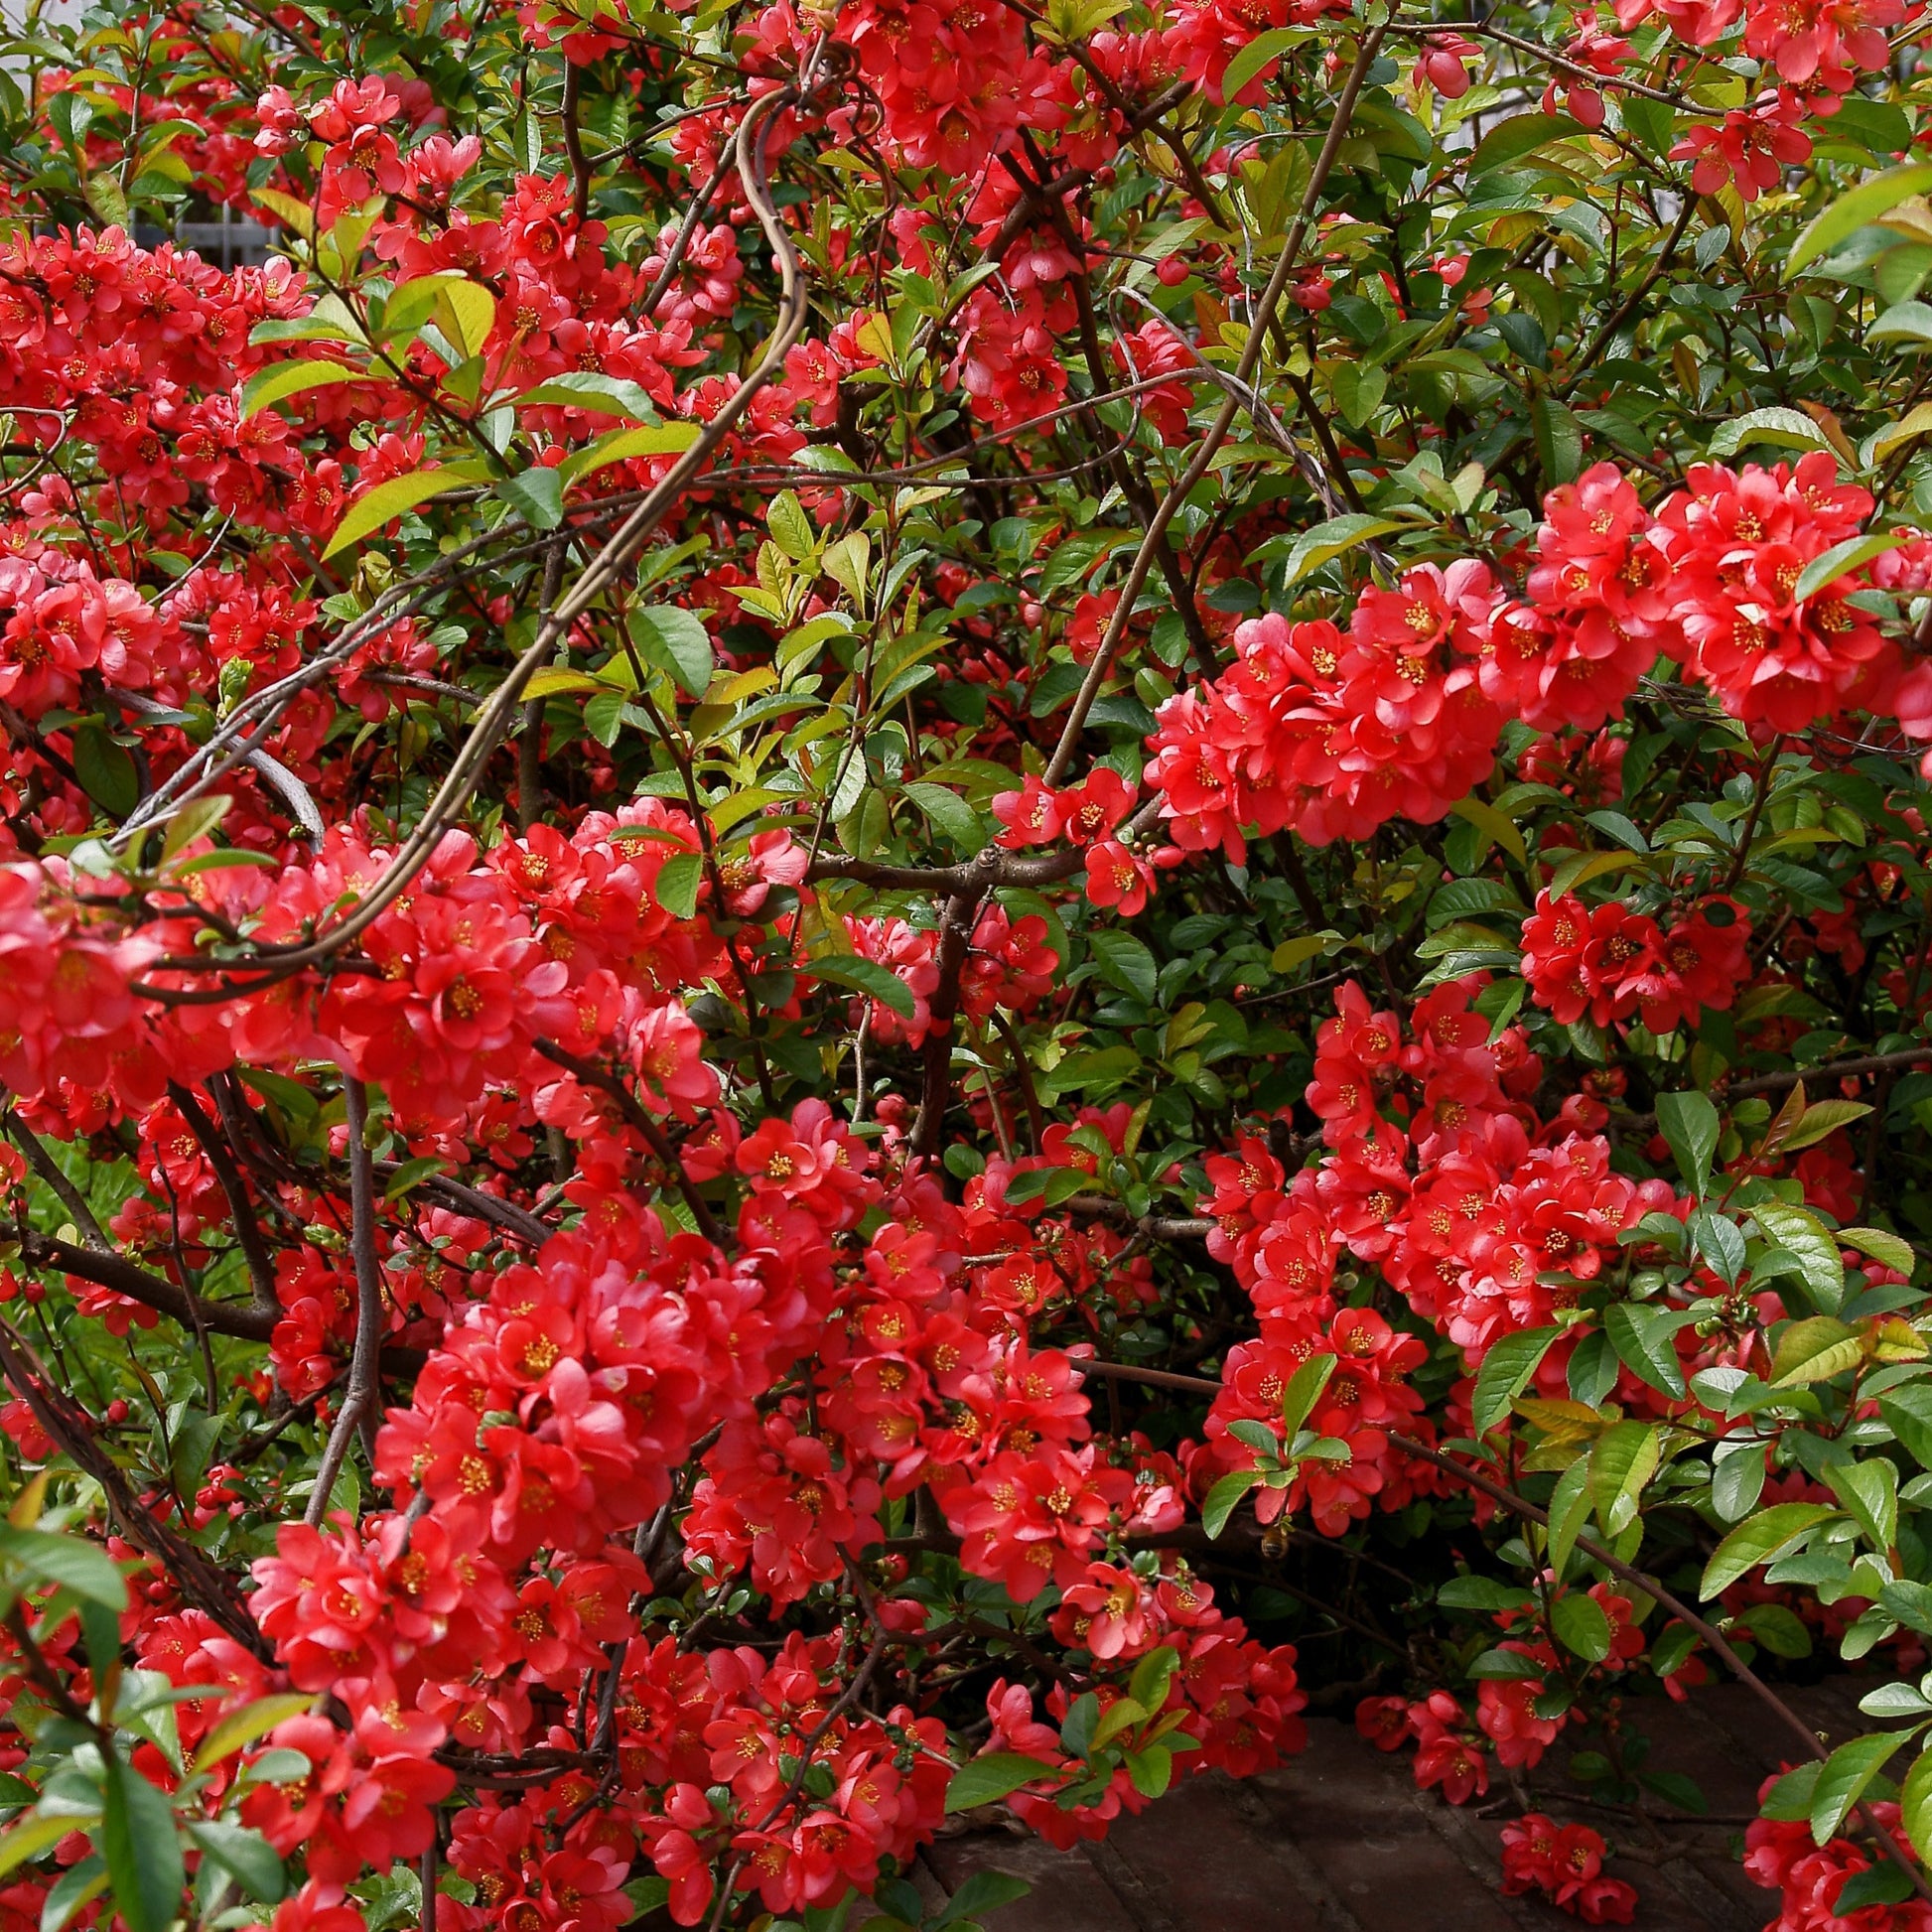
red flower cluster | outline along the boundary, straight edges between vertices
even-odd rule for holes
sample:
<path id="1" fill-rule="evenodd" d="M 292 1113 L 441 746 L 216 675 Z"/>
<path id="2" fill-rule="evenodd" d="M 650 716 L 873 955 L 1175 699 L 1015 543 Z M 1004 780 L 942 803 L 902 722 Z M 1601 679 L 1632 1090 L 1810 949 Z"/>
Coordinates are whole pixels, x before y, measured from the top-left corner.
<path id="1" fill-rule="evenodd" d="M 1836 1908 L 1845 1885 L 1855 1876 L 1883 1862 L 1883 1853 L 1841 1835 L 1819 1847 L 1807 1822 L 1758 1818 L 1746 1826 L 1744 1868 L 1758 1885 L 1781 1893 L 1781 1911 L 1770 1932 L 1834 1932 L 1855 1923 L 1861 1932 L 1932 1932 L 1932 1907 L 1914 1896 L 1898 1903 L 1871 1903 L 1859 1908 L 1855 1917 L 1842 1916 Z M 1872 1801 L 1869 1808 L 1876 1823 L 1896 1838 L 1900 1830 L 1900 1810 L 1894 1802 Z M 1762 1801 L 1777 1779 L 1767 1779 L 1758 1794 Z"/>
<path id="2" fill-rule="evenodd" d="M 1662 1035 L 1696 1019 L 1701 1009 L 1728 1010 L 1751 970 L 1748 952 L 1751 924 L 1741 904 L 1723 895 L 1700 901 L 1665 934 L 1655 920 L 1613 900 L 1589 908 L 1573 894 L 1554 900 L 1546 888 L 1523 928 L 1523 972 L 1535 1001 L 1566 1026 L 1587 1018 L 1599 1027 L 1610 1027 L 1639 1013 L 1652 1034 Z"/>
<path id="3" fill-rule="evenodd" d="M 1560 1827 L 1547 1815 L 1531 1812 L 1501 1829 L 1505 1892 L 1514 1895 L 1536 1892 L 1587 1924 L 1632 1924 L 1639 1894 L 1628 1882 L 1601 1874 L 1607 1848 L 1599 1833 L 1577 1824 Z"/>

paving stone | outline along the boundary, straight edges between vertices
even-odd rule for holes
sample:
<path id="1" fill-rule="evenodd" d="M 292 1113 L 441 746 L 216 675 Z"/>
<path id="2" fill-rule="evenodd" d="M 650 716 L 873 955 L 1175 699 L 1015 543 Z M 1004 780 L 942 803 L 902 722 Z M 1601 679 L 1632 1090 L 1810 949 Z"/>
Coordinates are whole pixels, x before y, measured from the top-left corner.
<path id="1" fill-rule="evenodd" d="M 951 1893 L 976 1869 L 995 1868 L 1023 1877 L 1035 1887 L 1028 1897 L 987 1915 L 989 1932 L 1565 1932 L 1577 1923 L 1538 1898 L 1505 1898 L 1500 1890 L 1500 1816 L 1449 1807 L 1412 1785 L 1408 1756 L 1379 1753 L 1342 1721 L 1311 1719 L 1309 1748 L 1277 1771 L 1245 1782 L 1214 1775 L 1185 1781 L 1139 1817 L 1121 1819 L 1106 1840 L 1061 1855 L 1033 1838 L 982 1832 L 943 1839 L 924 1855 L 930 1876 Z M 1749 1883 L 1732 1852 L 1763 1776 L 1799 1754 L 1799 1742 L 1773 1712 L 1740 1686 L 1711 1685 L 1686 1707 L 1659 1702 L 1631 1710 L 1634 1726 L 1653 1738 L 1652 1764 L 1697 1778 L 1718 1817 L 1715 1824 L 1660 1822 L 1657 1828 L 1566 1801 L 1560 1777 L 1537 1781 L 1537 1802 L 1560 1818 L 1582 1820 L 1604 1832 L 1619 1854 L 1608 1869 L 1638 1888 L 1637 1932 L 1758 1932 L 1774 1915 L 1775 1897 Z M 1850 1678 L 1780 1694 L 1805 1722 L 1839 1742 L 1870 1725 L 1855 1708 L 1866 1682 Z"/>
<path id="2" fill-rule="evenodd" d="M 1514 1921 L 1497 1893 L 1475 1876 L 1425 1815 L 1423 1804 L 1440 1804 L 1433 1795 L 1419 1801 L 1406 1760 L 1376 1751 L 1347 1726 L 1333 1720 L 1311 1720 L 1310 1747 L 1278 1770 L 1251 1782 L 1272 1826 L 1293 1840 L 1363 1932 L 1418 1932 L 1420 1903 L 1427 1900 L 1427 1924 L 1444 1932 L 1497 1932 Z"/>
<path id="3" fill-rule="evenodd" d="M 988 1915 L 985 1923 L 999 1932 L 1139 1932 L 1126 1907 L 1092 1863 L 1075 1853 L 1062 1854 L 1033 1836 L 979 1833 L 940 1840 L 926 1850 L 923 1858 L 950 1895 L 974 1870 L 999 1870 L 1027 1880 L 1034 1888 L 1027 1896 Z"/>

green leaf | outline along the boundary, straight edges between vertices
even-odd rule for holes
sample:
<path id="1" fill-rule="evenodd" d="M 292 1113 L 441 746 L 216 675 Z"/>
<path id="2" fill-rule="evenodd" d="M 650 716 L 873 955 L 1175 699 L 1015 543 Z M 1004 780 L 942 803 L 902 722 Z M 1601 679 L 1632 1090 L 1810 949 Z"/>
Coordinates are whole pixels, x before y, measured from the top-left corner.
<path id="1" fill-rule="evenodd" d="M 105 1890 L 108 1880 L 104 1861 L 98 1856 L 90 1856 L 67 1870 L 47 1892 L 40 1919 L 40 1932 L 60 1932 L 85 1904 Z"/>
<path id="2" fill-rule="evenodd" d="M 1601 1662 L 1610 1655 L 1614 1639 L 1607 1615 L 1599 1604 L 1587 1593 L 1573 1592 L 1558 1598 L 1551 1608 L 1550 1619 L 1553 1632 L 1566 1649 L 1591 1663 Z"/>
<path id="3" fill-rule="evenodd" d="M 658 410 L 647 393 L 634 381 L 590 371 L 569 371 L 545 381 L 515 398 L 516 406 L 549 405 L 626 417 L 640 424 L 657 424 Z"/>
<path id="4" fill-rule="evenodd" d="M 1659 1094 L 1656 1109 L 1659 1126 L 1692 1192 L 1701 1197 L 1707 1190 L 1713 1158 L 1720 1135 L 1720 1116 L 1709 1096 L 1693 1089 Z"/>
<path id="5" fill-rule="evenodd" d="M 1814 1306 L 1831 1313 L 1843 1305 L 1844 1275 L 1838 1238 L 1809 1210 L 1781 1202 L 1765 1201 L 1752 1208 L 1753 1217 L 1766 1236 L 1800 1263 L 1800 1277 Z"/>
<path id="6" fill-rule="evenodd" d="M 1579 1457 L 1560 1475 L 1549 1505 L 1548 1553 L 1550 1568 L 1560 1581 L 1564 1576 L 1577 1543 L 1587 1523 L 1592 1500 L 1588 1479 L 1588 1458 Z"/>
<path id="7" fill-rule="evenodd" d="M 1151 1799 L 1161 1797 L 1171 1785 L 1173 1770 L 1173 1753 L 1165 1744 L 1155 1742 L 1147 1745 L 1140 1751 L 1127 1754 L 1125 1761 L 1132 1783 L 1140 1794 Z"/>
<path id="8" fill-rule="evenodd" d="M 1896 1469 L 1884 1456 L 1874 1455 L 1852 1461 L 1831 1463 L 1824 1469 L 1826 1484 L 1857 1522 L 1878 1553 L 1890 1552 L 1896 1540 L 1898 1505 Z"/>
<path id="9" fill-rule="evenodd" d="M 86 794 L 110 816 L 122 819 L 134 810 L 141 799 L 138 772 L 130 754 L 97 725 L 87 724 L 75 730 L 72 737 L 72 764 Z"/>
<path id="10" fill-rule="evenodd" d="M 1740 1524 L 1725 1536 L 1708 1563 L 1699 1587 L 1702 1600 L 1715 1597 L 1756 1568 L 1771 1561 L 1804 1538 L 1821 1523 L 1838 1518 L 1842 1512 L 1820 1502 L 1779 1503 Z"/>
<path id="11" fill-rule="evenodd" d="M 1478 1371 L 1473 1398 L 1473 1428 L 1478 1438 L 1485 1435 L 1507 1417 L 1512 1404 L 1528 1385 L 1547 1352 L 1565 1330 L 1552 1326 L 1508 1334 L 1491 1346 Z"/>
<path id="12" fill-rule="evenodd" d="M 654 892 L 658 904 L 675 919 L 690 919 L 695 915 L 700 890 L 704 880 L 704 862 L 702 854 L 682 850 L 665 861 L 657 876 Z"/>
<path id="13" fill-rule="evenodd" d="M 1690 1311 L 1630 1303 L 1612 1303 L 1604 1311 L 1604 1330 L 1619 1358 L 1648 1385 L 1679 1400 L 1685 1396 L 1686 1388 L 1674 1338 L 1679 1329 L 1698 1318 Z"/>
<path id="14" fill-rule="evenodd" d="M 903 792 L 928 820 L 955 847 L 966 854 L 977 854 L 986 844 L 986 830 L 979 814 L 956 792 L 942 785 L 924 781 L 911 781 L 902 785 Z"/>
<path id="15" fill-rule="evenodd" d="M 251 1896 L 268 1904 L 279 1900 L 285 1889 L 285 1873 L 281 1858 L 259 1831 L 220 1821 L 196 1820 L 186 1826 L 191 1839 L 211 1860 L 232 1875 Z"/>
<path id="16" fill-rule="evenodd" d="M 1853 1226 L 1838 1230 L 1834 1238 L 1840 1245 L 1851 1247 L 1909 1280 L 1915 1269 L 1917 1256 L 1910 1243 L 1895 1233 L 1870 1227 Z"/>
<path id="17" fill-rule="evenodd" d="M 125 1577 L 105 1550 L 81 1538 L 0 1523 L 0 1556 L 23 1569 L 34 1583 L 52 1584 L 110 1611 L 125 1612 L 129 1599 Z"/>
<path id="18" fill-rule="evenodd" d="M 1037 1759 L 1013 1752 L 992 1752 L 969 1761 L 955 1772 L 948 1786 L 944 1810 L 949 1815 L 1001 1800 L 1031 1782 L 1056 1779 L 1055 1769 Z"/>
<path id="19" fill-rule="evenodd" d="M 422 1156 L 412 1158 L 399 1164 L 395 1172 L 387 1179 L 383 1197 L 386 1202 L 393 1202 L 403 1197 L 420 1182 L 432 1174 L 449 1171 L 452 1163 L 439 1156 Z"/>
<path id="20" fill-rule="evenodd" d="M 322 555 L 325 560 L 427 501 L 449 490 L 477 483 L 489 476 L 485 463 L 468 460 L 431 469 L 419 470 L 385 481 L 356 499 L 349 507 Z"/>
<path id="21" fill-rule="evenodd" d="M 1830 447 L 1822 429 L 1809 417 L 1794 408 L 1768 407 L 1750 411 L 1727 421 L 1712 439 L 1709 454 L 1715 460 L 1729 459 L 1741 449 L 1758 444 L 1807 449 Z"/>
<path id="22" fill-rule="evenodd" d="M 173 1809 L 167 1796 L 128 1765 L 111 1756 L 105 1765 L 103 1817 L 97 1843 L 106 1863 L 117 1910 L 131 1932 L 164 1932 L 178 1912 L 185 1878 L 184 1862 Z"/>
<path id="23" fill-rule="evenodd" d="M 1580 132 L 1580 124 L 1565 114 L 1526 113 L 1502 121 L 1480 141 L 1467 159 L 1466 170 L 1471 180 L 1519 160 L 1545 146 Z"/>
<path id="24" fill-rule="evenodd" d="M 1253 1469 L 1235 1471 L 1218 1479 L 1209 1492 L 1202 1506 L 1201 1516 L 1203 1531 L 1210 1540 L 1217 1539 L 1240 1501 L 1260 1480 L 1260 1472 Z"/>
<path id="25" fill-rule="evenodd" d="M 1641 1491 L 1658 1469 L 1661 1458 L 1661 1431 L 1653 1424 L 1626 1421 L 1615 1424 L 1594 1442 L 1590 1454 L 1590 1486 L 1596 1513 L 1607 1535 L 1612 1538 L 1620 1534 L 1635 1514 Z"/>
<path id="26" fill-rule="evenodd" d="M 1835 1749 L 1822 1767 L 1813 1790 L 1810 1823 L 1814 1842 L 1821 1847 L 1828 1843 L 1838 1832 L 1849 1812 L 1892 1755 L 1906 1742 L 1910 1732 L 1877 1732 L 1851 1741 Z"/>
<path id="27" fill-rule="evenodd" d="M 1158 1713 L 1167 1702 L 1179 1660 L 1177 1651 L 1172 1646 L 1164 1645 L 1148 1653 L 1137 1663 L 1130 1682 L 1128 1697 L 1150 1714 Z"/>
<path id="28" fill-rule="evenodd" d="M 1923 1468 L 1932 1471 L 1932 1385 L 1921 1382 L 1886 1391 L 1879 1399 L 1880 1416 L 1897 1440 Z"/>
<path id="29" fill-rule="evenodd" d="M 339 363 L 316 360 L 286 360 L 256 371 L 243 386 L 240 419 L 244 421 L 264 408 L 287 397 L 320 387 L 365 379 L 367 372 Z"/>
<path id="30" fill-rule="evenodd" d="M 162 855 L 164 865 L 188 845 L 211 833 L 230 809 L 233 800 L 224 794 L 214 794 L 191 801 L 169 816 Z"/>
<path id="31" fill-rule="evenodd" d="M 561 525 L 563 481 L 558 469 L 536 467 L 496 483 L 495 493 L 514 507 L 530 527 L 541 530 L 553 529 Z"/>
<path id="32" fill-rule="evenodd" d="M 1583 429 L 1578 419 L 1568 407 L 1546 394 L 1538 394 L 1531 404 L 1532 434 L 1540 468 L 1547 483 L 1554 487 L 1572 482 L 1581 473 L 1584 444 Z"/>
<path id="33" fill-rule="evenodd" d="M 930 1921 L 931 1932 L 940 1932 L 964 1920 L 972 1919 L 1029 1895 L 1033 1888 L 1029 1881 L 1003 1871 L 983 1868 L 972 1873 L 949 1898 L 939 1916 Z"/>
<path id="34" fill-rule="evenodd" d="M 1221 80 L 1221 99 L 1232 102 L 1265 68 L 1313 34 L 1315 29 L 1304 26 L 1276 28 L 1260 34 L 1241 49 L 1227 65 Z"/>
<path id="35" fill-rule="evenodd" d="M 1919 163 L 1891 169 L 1838 198 L 1801 230 L 1787 258 L 1784 271 L 1787 278 L 1828 253 L 1860 228 L 1872 222 L 1906 198 L 1932 190 L 1932 164 Z"/>
<path id="36" fill-rule="evenodd" d="M 1153 954 L 1143 942 L 1129 933 L 1103 928 L 1089 934 L 1089 942 L 1102 978 L 1149 1006 L 1155 1002 L 1157 990 L 1157 967 Z"/>
<path id="37" fill-rule="evenodd" d="M 1326 521 L 1297 537 L 1288 553 L 1284 576 L 1284 589 L 1290 588 L 1304 577 L 1363 543 L 1405 527 L 1399 522 L 1352 512 Z"/>
<path id="38" fill-rule="evenodd" d="M 1323 1393 L 1338 1363 L 1338 1358 L 1332 1354 L 1311 1355 L 1296 1370 L 1284 1391 L 1282 1402 L 1283 1421 L 1291 1442 Z"/>
<path id="39" fill-rule="evenodd" d="M 878 962 L 847 954 L 829 954 L 813 958 L 809 963 L 809 971 L 821 980 L 850 988 L 889 1008 L 907 1021 L 915 1017 L 916 1005 L 912 993 L 898 976 Z"/>
<path id="40" fill-rule="evenodd" d="M 1846 539 L 1812 560 L 1800 574 L 1792 595 L 1794 602 L 1803 602 L 1816 595 L 1839 578 L 1850 574 L 1878 556 L 1902 544 L 1906 539 L 1903 532 L 1885 532 Z"/>
<path id="41" fill-rule="evenodd" d="M 638 607 L 629 613 L 625 626 L 633 644 L 659 669 L 667 672 L 690 697 L 702 698 L 709 689 L 715 662 L 712 640 L 703 621 L 694 613 L 674 606 Z"/>
<path id="42" fill-rule="evenodd" d="M 1932 1862 L 1932 1749 L 1927 1749 L 1915 1759 L 1903 1783 L 1900 1794 L 1901 1824 L 1912 1846 L 1922 1861 Z"/>
<path id="43" fill-rule="evenodd" d="M 1754 1604 L 1743 1614 L 1752 1639 L 1772 1654 L 1791 1661 L 1810 1655 L 1813 1646 L 1809 1629 L 1792 1611 L 1781 1604 Z"/>

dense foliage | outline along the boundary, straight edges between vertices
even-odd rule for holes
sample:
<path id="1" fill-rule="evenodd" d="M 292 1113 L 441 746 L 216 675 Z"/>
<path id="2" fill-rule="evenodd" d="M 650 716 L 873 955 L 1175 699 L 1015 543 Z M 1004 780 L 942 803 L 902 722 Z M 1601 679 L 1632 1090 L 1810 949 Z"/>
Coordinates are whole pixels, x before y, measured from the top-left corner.
<path id="1" fill-rule="evenodd" d="M 1006 1894 L 988 1879 L 930 1920 L 905 1871 L 948 1814 L 996 1804 L 1065 1846 L 1206 1768 L 1248 1774 L 1299 1748 L 1311 1693 L 1459 1804 L 1499 1786 L 1504 1881 L 1595 1923 L 1642 1913 L 1602 1835 L 1703 1800 L 1643 1744 L 1645 1701 L 1740 1675 L 1790 1719 L 1791 1754 L 1744 1846 L 1788 1932 L 1932 1927 L 1932 1309 L 1913 1281 L 1932 1245 L 1932 82 L 1904 0 L 1629 0 L 1433 20 L 1359 0 L 845 0 L 179 4 L 26 22 L 0 64 L 0 710 L 8 741 L 0 933 L 6 1523 L 0 1525 L 0 1928 L 606 1931 L 631 1922 L 962 1925 Z M 1871 1733 L 1827 1749 L 1776 1690 L 1845 1658 L 1868 1675 Z M 218 267 L 168 237 L 223 213 L 270 229 L 267 260 Z"/>

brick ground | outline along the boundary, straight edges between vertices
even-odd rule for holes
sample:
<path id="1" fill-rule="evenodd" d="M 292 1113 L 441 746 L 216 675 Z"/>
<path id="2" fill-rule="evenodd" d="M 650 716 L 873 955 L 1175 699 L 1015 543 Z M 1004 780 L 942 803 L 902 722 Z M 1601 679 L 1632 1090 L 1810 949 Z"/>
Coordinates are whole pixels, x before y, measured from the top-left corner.
<path id="1" fill-rule="evenodd" d="M 1381 1754 L 1335 1717 L 1311 1719 L 1309 1749 L 1273 1774 L 1240 1783 L 1216 1775 L 1190 1780 L 1137 1818 L 1120 1821 L 1104 1842 L 1061 1855 L 1033 1838 L 982 1828 L 941 1839 L 927 1854 L 923 1876 L 934 1895 L 954 1890 L 976 1869 L 994 1867 L 1030 1880 L 1031 1895 L 987 1917 L 989 1932 L 1554 1932 L 1580 1923 L 1539 1902 L 1502 1896 L 1498 1823 L 1517 1809 L 1505 1792 L 1494 1816 L 1450 1807 L 1413 1787 L 1408 1754 Z M 1741 1688 L 1713 1685 L 1686 1706 L 1645 1703 L 1635 1727 L 1653 1739 L 1650 1767 L 1696 1777 L 1711 1807 L 1709 1821 L 1656 1823 L 1590 1809 L 1557 1776 L 1538 1775 L 1535 1802 L 1559 1818 L 1595 1825 L 1617 1850 L 1609 1869 L 1637 1886 L 1639 1932 L 1757 1932 L 1776 1917 L 1776 1896 L 1750 1884 L 1735 1860 L 1760 1779 L 1793 1754 L 1788 1732 Z M 1851 1679 L 1785 1695 L 1832 1744 L 1870 1727 L 1855 1708 L 1864 1685 Z"/>

